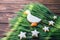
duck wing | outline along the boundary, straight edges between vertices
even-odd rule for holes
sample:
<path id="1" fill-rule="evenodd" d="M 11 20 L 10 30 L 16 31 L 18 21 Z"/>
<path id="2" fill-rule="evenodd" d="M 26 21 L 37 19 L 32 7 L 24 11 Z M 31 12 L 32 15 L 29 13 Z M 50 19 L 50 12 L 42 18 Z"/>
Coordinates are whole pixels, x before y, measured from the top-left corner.
<path id="1" fill-rule="evenodd" d="M 41 19 L 32 15 L 28 15 L 27 18 L 28 21 L 31 22 L 35 22 L 39 23 L 41 20 Z"/>

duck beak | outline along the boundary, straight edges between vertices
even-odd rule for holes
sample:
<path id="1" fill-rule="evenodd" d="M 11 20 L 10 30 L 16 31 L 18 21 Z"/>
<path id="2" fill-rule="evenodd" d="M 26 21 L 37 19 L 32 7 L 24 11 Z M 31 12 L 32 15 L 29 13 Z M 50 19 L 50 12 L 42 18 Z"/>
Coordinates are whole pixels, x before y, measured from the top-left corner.
<path id="1" fill-rule="evenodd" d="M 27 13 L 25 12 L 23 13 L 27 15 Z"/>

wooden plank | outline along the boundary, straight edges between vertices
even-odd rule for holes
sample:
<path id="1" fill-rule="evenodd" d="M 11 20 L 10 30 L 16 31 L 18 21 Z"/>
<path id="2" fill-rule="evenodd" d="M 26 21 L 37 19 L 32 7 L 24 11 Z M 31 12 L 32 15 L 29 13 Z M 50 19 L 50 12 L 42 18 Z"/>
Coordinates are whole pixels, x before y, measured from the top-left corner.
<path id="1" fill-rule="evenodd" d="M 5 4 L 1 4 L 0 7 L 1 9 L 0 10 L 17 10 L 21 9 L 26 5 L 22 5 L 18 4 L 20 5 L 14 4 L 16 5 L 10 4 L 11 5 Z M 53 4 L 47 5 L 49 4 L 43 4 L 45 5 L 51 9 L 53 9 L 56 8 L 54 9 L 60 8 L 60 4 L 52 5 Z M 3 7 L 3 5 L 4 5 L 4 6 Z M 52 7 L 53 7 L 54 8 L 52 8 Z"/>
<path id="2" fill-rule="evenodd" d="M 52 10 L 52 12 L 56 13 L 60 13 L 60 10 Z"/>
<path id="3" fill-rule="evenodd" d="M 5 4 L 0 4 L 0 12 L 16 12 L 21 9 L 24 8 L 25 5 L 16 4 L 12 4 L 6 3 L 7 4 L 3 3 Z M 48 8 L 53 9 L 60 9 L 60 4 L 43 4 L 46 5 Z"/>
<path id="4" fill-rule="evenodd" d="M 48 8 L 53 10 L 53 9 L 57 10 L 55 9 L 60 10 L 60 4 L 54 4 L 56 5 L 49 4 L 51 5 L 46 4 L 44 5 L 48 7 Z"/>
<path id="5" fill-rule="evenodd" d="M 19 5 L 15 4 L 17 5 L 9 4 L 1 4 L 0 7 L 0 12 L 6 12 L 4 11 L 9 12 L 16 12 L 24 7 L 24 5 Z"/>
<path id="6" fill-rule="evenodd" d="M 16 10 L 11 10 L 11 11 L 7 10 L 0 11 L 0 12 L 13 12 L 14 13 L 15 12 L 16 13 L 17 11 Z M 60 13 L 60 9 L 58 9 L 56 8 L 56 9 L 50 9 L 53 10 L 54 13 Z M 18 10 L 18 11 L 20 11 Z"/>
<path id="7" fill-rule="evenodd" d="M 3 0 L 1 1 L 0 2 L 0 3 L 4 3 L 5 5 L 5 3 L 10 4 L 18 4 L 16 3 L 21 4 L 27 4 L 33 2 L 40 2 L 46 4 L 50 3 L 48 4 L 52 3 L 50 4 L 59 4 L 60 2 L 60 0 L 59 1 L 55 0 Z"/>
<path id="8" fill-rule="evenodd" d="M 9 27 L 8 26 L 10 25 L 6 24 L 0 24 L 0 36 L 4 34 L 5 32 L 9 31 Z"/>
<path id="9" fill-rule="evenodd" d="M 25 5 L 20 6 L 22 5 L 5 5 L 5 7 L 1 6 L 0 9 L 1 7 L 0 12 L 16 12 L 25 7 L 23 6 Z M 54 9 L 59 11 L 60 9 L 60 5 L 46 5 L 49 9 L 54 10 Z M 57 13 L 57 12 L 56 11 L 56 13 Z"/>
<path id="10" fill-rule="evenodd" d="M 9 24 L 0 24 L 0 31 L 6 31 L 4 32 L 9 31 Z"/>
<path id="11" fill-rule="evenodd" d="M 47 3 L 60 3 L 60 0 L 43 0 Z"/>
<path id="12" fill-rule="evenodd" d="M 4 31 L 0 31 L 0 38 L 7 36 L 3 33 L 7 33 Z"/>
<path id="13" fill-rule="evenodd" d="M 2 37 L 7 36 L 4 34 L 10 30 L 9 24 L 0 24 L 0 37 Z"/>
<path id="14" fill-rule="evenodd" d="M 3 3 L 5 4 L 0 4 L 0 9 L 1 7 L 0 12 L 16 12 L 24 7 L 26 5 L 18 4 L 20 3 L 17 4 L 13 3 L 15 4 L 11 3 L 13 4 L 5 3 L 7 4 Z M 53 9 L 60 9 L 60 4 L 45 4 L 48 8 Z"/>
<path id="15" fill-rule="evenodd" d="M 13 3 L 11 2 L 15 3 L 22 2 L 20 3 L 26 2 L 24 3 L 29 2 L 34 2 L 32 1 L 37 2 L 49 3 L 60 3 L 60 0 L 59 1 L 55 0 L 1 0 L 0 2 L 4 2 L 2 3 L 7 2 L 5 3 L 9 2 L 7 3 Z"/>
<path id="16" fill-rule="evenodd" d="M 34 1 L 30 0 L 32 1 L 28 0 L 21 0 L 23 1 L 19 0 L 11 0 L 5 1 L 7 0 L 3 1 L 5 0 L 1 1 L 0 2 L 1 3 L 16 3 L 23 4 L 27 4 Z"/>
<path id="17" fill-rule="evenodd" d="M 44 3 L 42 4 L 46 4 L 48 3 L 44 2 L 44 0 L 35 1 L 31 1 L 27 0 L 28 1 L 22 1 L 18 2 L 20 1 L 16 2 L 0 2 L 0 4 L 22 4 L 20 5 L 27 4 L 37 2 Z M 60 3 L 55 3 L 58 4 Z M 52 4 L 54 4 L 53 2 Z M 50 3 L 49 2 L 49 4 L 50 4 Z"/>
<path id="18" fill-rule="evenodd" d="M 9 13 L 1 12 L 0 15 L 0 23 L 8 23 L 9 22 L 8 18 L 12 18 L 17 15 L 13 13 Z"/>

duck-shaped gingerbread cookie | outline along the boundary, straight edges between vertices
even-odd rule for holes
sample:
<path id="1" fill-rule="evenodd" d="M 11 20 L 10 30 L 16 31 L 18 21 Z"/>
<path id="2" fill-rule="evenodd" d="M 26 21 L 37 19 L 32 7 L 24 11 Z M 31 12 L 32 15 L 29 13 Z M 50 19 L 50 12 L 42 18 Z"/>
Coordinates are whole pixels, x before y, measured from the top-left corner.
<path id="1" fill-rule="evenodd" d="M 41 20 L 41 19 L 37 17 L 32 15 L 30 11 L 31 10 L 27 10 L 23 13 L 26 14 L 27 14 L 27 19 L 31 24 L 31 26 L 37 26 L 37 25 Z"/>

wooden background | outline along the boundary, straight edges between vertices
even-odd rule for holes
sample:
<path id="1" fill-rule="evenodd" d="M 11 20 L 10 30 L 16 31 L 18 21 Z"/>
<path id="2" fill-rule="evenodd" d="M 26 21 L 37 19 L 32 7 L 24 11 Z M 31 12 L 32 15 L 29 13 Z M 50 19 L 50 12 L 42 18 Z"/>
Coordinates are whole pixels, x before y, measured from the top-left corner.
<path id="1" fill-rule="evenodd" d="M 5 36 L 4 33 L 8 31 L 9 31 L 9 20 L 16 15 L 16 12 L 20 10 L 27 4 L 31 2 L 40 2 L 47 6 L 49 9 L 50 7 L 50 10 L 59 15 L 60 13 L 60 0 L 0 0 L 0 37 L 4 37 Z"/>

